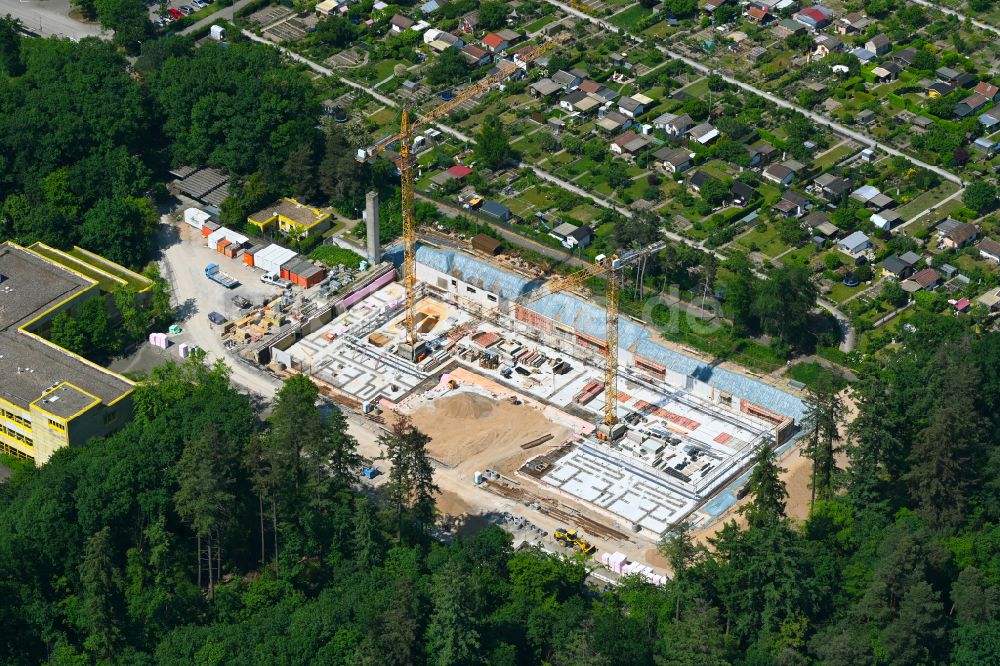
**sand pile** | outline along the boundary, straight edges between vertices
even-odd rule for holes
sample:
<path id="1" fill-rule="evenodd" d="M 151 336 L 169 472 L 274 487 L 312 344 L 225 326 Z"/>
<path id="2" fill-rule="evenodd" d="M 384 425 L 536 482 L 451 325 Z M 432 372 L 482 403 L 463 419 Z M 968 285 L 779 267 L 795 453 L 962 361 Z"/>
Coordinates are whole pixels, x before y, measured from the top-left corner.
<path id="1" fill-rule="evenodd" d="M 428 449 L 432 457 L 446 465 L 483 469 L 501 461 L 507 462 L 513 453 L 524 459 L 539 452 L 520 451 L 520 445 L 543 435 L 552 433 L 556 442 L 561 441 L 571 434 L 569 430 L 550 421 L 539 411 L 526 405 L 515 405 L 507 401 L 498 401 L 473 392 L 461 392 L 446 395 L 419 409 L 411 416 L 417 428 L 431 437 Z"/>

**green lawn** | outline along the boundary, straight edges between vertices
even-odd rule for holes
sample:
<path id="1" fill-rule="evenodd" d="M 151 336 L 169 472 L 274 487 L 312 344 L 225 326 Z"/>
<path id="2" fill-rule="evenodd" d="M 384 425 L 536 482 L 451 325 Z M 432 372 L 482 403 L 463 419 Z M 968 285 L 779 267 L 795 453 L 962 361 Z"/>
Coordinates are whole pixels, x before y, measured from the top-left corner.
<path id="1" fill-rule="evenodd" d="M 939 201 L 951 195 L 960 188 L 958 185 L 950 181 L 943 181 L 941 184 L 921 194 L 897 209 L 903 220 L 907 220 L 925 210 Z"/>
<path id="2" fill-rule="evenodd" d="M 640 22 L 654 12 L 651 8 L 646 8 L 638 4 L 621 12 L 610 19 L 611 23 L 627 31 L 632 32 L 636 31 Z"/>
<path id="3" fill-rule="evenodd" d="M 556 14 L 551 14 L 541 18 L 527 25 L 522 28 L 523 32 L 528 33 L 532 33 L 539 30 L 543 27 L 554 21 L 558 18 Z"/>
<path id="4" fill-rule="evenodd" d="M 838 303 L 842 303 L 853 295 L 866 288 L 866 284 L 862 283 L 855 287 L 849 287 L 844 284 L 843 281 L 838 281 L 833 287 L 829 295 L 830 299 Z"/>
<path id="5" fill-rule="evenodd" d="M 749 250 L 755 246 L 759 251 L 772 258 L 789 249 L 788 245 L 781 241 L 778 235 L 777 229 L 772 226 L 760 224 L 749 232 L 737 239 L 734 243 L 739 245 Z"/>
<path id="6" fill-rule="evenodd" d="M 320 245 L 313 250 L 309 255 L 311 259 L 316 260 L 330 267 L 341 265 L 357 267 L 362 260 L 362 257 L 352 250 L 333 245 Z"/>
<path id="7" fill-rule="evenodd" d="M 858 148 L 849 143 L 831 149 L 813 162 L 813 167 L 824 171 L 849 155 Z"/>
<path id="8" fill-rule="evenodd" d="M 693 97 L 701 98 L 709 92 L 708 81 L 706 77 L 703 77 L 699 79 L 681 89 L 681 91 Z"/>
<path id="9" fill-rule="evenodd" d="M 816 362 L 811 362 L 807 363 L 796 363 L 789 368 L 787 375 L 793 379 L 807 385 L 808 387 L 817 388 L 825 382 L 828 382 L 838 389 L 843 388 L 847 383 L 845 379 L 838 373 Z"/>

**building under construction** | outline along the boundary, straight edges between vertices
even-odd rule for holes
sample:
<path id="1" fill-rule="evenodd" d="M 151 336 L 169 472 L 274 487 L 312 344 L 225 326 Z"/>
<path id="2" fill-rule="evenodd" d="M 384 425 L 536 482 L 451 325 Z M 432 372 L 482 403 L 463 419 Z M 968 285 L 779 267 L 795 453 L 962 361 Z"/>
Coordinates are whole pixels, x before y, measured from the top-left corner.
<path id="1" fill-rule="evenodd" d="M 520 475 L 539 492 L 590 508 L 610 523 L 656 539 L 685 517 L 706 520 L 727 508 L 757 446 L 768 437 L 783 445 L 793 436 L 805 410 L 799 398 L 749 376 L 701 361 L 660 344 L 653 331 L 625 316 L 618 323 L 618 374 L 617 413 L 621 426 L 612 440 L 595 436 L 606 406 L 605 373 L 607 350 L 604 307 L 567 292 L 550 293 L 520 306 L 518 297 L 538 289 L 541 280 L 529 272 L 486 255 L 422 243 L 416 248 L 414 325 L 424 354 L 411 362 L 396 352 L 406 340 L 404 287 L 396 281 L 372 291 L 346 311 L 286 349 L 274 349 L 273 358 L 282 367 L 312 375 L 327 396 L 367 413 L 383 410 L 412 411 L 452 390 L 468 390 L 532 401 L 552 419 L 577 424 L 562 431 L 559 440 L 524 452 Z M 519 423 L 510 423 L 509 441 L 520 439 Z"/>

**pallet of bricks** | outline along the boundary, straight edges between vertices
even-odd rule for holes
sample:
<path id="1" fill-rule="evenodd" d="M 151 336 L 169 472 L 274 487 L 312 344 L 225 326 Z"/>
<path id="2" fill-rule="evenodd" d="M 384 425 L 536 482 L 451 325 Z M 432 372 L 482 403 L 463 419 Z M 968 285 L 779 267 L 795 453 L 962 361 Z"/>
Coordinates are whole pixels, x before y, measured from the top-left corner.
<path id="1" fill-rule="evenodd" d="M 583 388 L 574 398 L 574 402 L 583 405 L 587 404 L 604 390 L 604 385 L 597 381 L 589 381 Z"/>

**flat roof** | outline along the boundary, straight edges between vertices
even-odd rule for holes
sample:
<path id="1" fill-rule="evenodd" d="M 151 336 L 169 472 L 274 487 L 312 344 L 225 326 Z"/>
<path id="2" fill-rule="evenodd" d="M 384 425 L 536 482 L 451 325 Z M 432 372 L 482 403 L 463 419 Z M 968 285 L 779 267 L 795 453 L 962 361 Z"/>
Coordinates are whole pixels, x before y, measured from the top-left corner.
<path id="1" fill-rule="evenodd" d="M 130 381 L 66 351 L 34 335 L 19 330 L 24 324 L 67 299 L 80 294 L 94 285 L 90 280 L 13 243 L 0 245 L 0 323 L 0 378 L 0 397 L 25 409 L 55 386 L 68 383 L 106 403 L 113 402 L 133 389 Z M 72 391 L 66 391 L 67 405 L 78 405 L 82 398 L 71 396 Z"/>
<path id="2" fill-rule="evenodd" d="M 0 246 L 0 330 L 15 329 L 49 306 L 92 287 L 94 283 L 83 277 L 26 249 L 9 243 Z"/>
<path id="3" fill-rule="evenodd" d="M 5 379 L 0 389 L 0 397 L 25 409 L 53 386 L 67 382 L 91 394 L 107 404 L 120 398 L 132 390 L 133 384 L 124 378 L 93 364 L 35 336 L 15 331 L 0 332 L 0 373 Z"/>
<path id="4" fill-rule="evenodd" d="M 65 419 L 69 419 L 99 403 L 100 399 L 68 383 L 64 383 L 46 393 L 34 402 L 36 406 L 51 414 Z"/>

